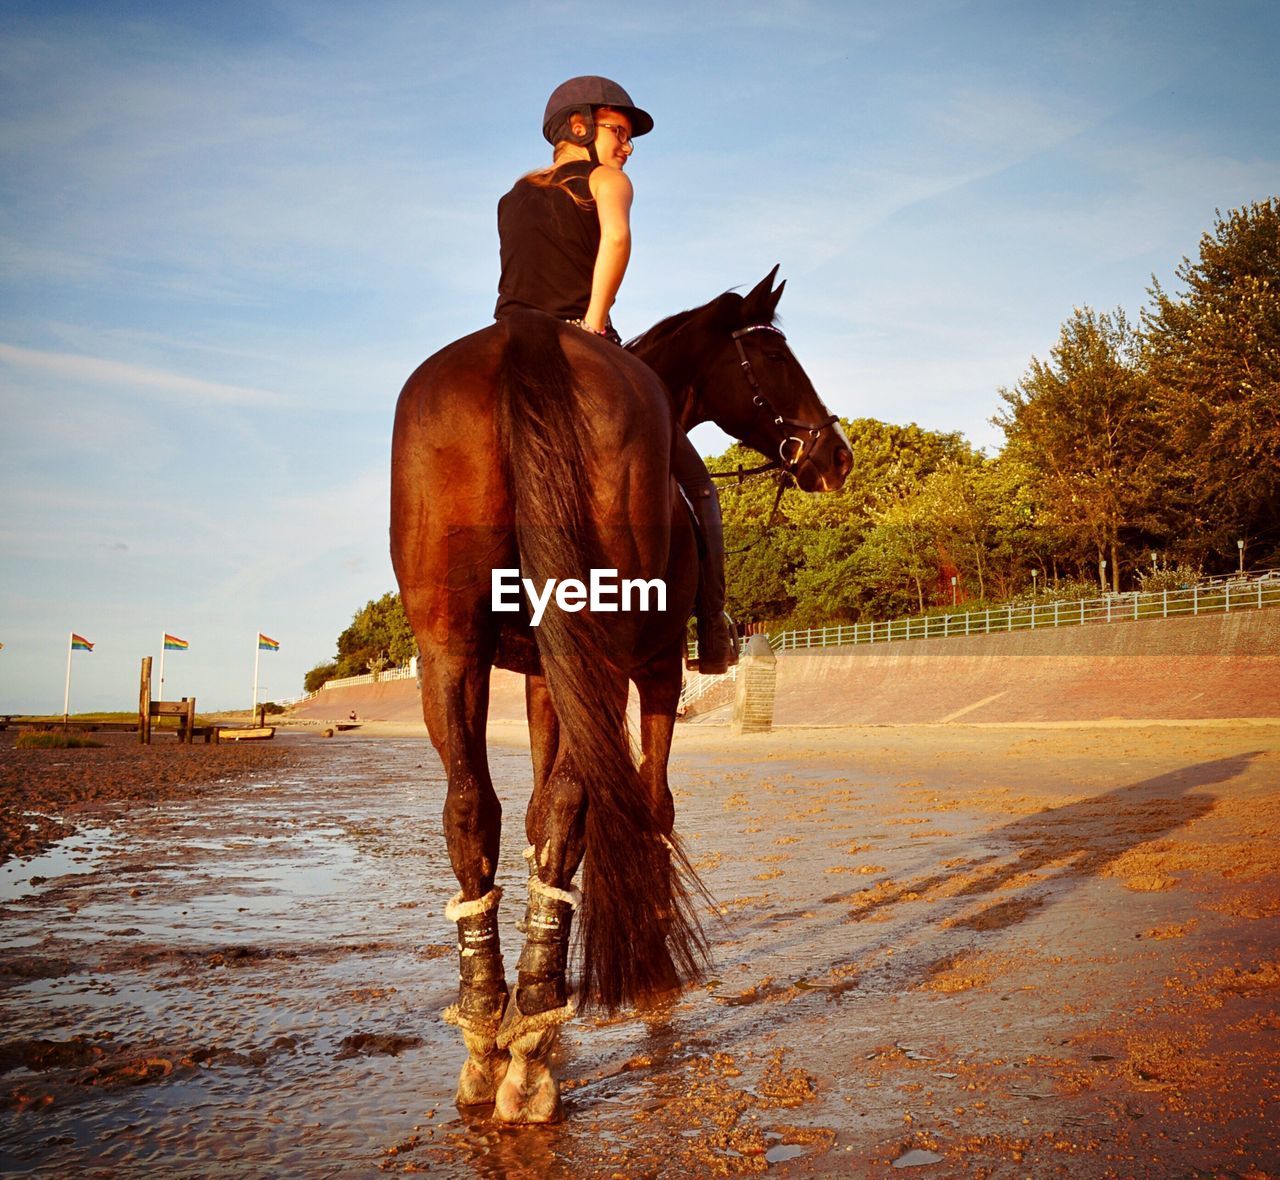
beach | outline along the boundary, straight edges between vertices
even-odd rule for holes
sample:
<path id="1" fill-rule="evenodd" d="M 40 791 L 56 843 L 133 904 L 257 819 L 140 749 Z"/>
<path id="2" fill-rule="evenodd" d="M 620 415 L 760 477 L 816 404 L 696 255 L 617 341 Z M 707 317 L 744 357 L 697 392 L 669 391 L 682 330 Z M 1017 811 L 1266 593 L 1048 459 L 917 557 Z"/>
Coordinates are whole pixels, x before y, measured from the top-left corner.
<path id="1" fill-rule="evenodd" d="M 463 1048 L 440 1016 L 456 988 L 455 936 L 442 911 L 455 886 L 440 831 L 443 775 L 419 723 L 371 723 L 327 739 L 308 726 L 253 748 L 155 746 L 144 751 L 117 734 L 100 750 L 18 751 L 0 734 L 6 828 L 18 810 L 49 808 L 43 854 L 2 864 L 0 1154 L 8 1174 L 371 1174 L 427 1170 L 442 1175 L 874 1175 L 907 1168 L 935 1176 L 1265 1176 L 1280 1173 L 1280 889 L 1280 722 L 1220 720 L 1188 723 L 793 727 L 737 738 L 722 726 L 680 726 L 671 765 L 679 833 L 716 904 L 702 914 L 716 960 L 708 976 L 661 1012 L 584 1016 L 567 1026 L 559 1054 L 567 1120 L 558 1127 L 502 1131 L 451 1103 Z M 491 726 L 492 766 L 504 813 L 502 929 L 509 976 L 518 954 L 529 755 L 523 725 Z"/>

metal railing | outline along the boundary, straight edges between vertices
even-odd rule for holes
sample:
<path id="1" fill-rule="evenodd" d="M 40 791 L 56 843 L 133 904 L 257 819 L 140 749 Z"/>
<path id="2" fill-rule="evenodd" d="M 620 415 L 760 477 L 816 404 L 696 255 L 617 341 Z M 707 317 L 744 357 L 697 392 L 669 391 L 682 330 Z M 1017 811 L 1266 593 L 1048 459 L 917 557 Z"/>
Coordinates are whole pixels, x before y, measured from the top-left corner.
<path id="1" fill-rule="evenodd" d="M 1108 594 L 1096 599 L 1017 604 L 975 611 L 953 612 L 878 622 L 839 625 L 782 632 L 769 638 L 772 646 L 779 651 L 936 638 L 946 638 L 1099 623 L 1114 623 L 1144 619 L 1202 615 L 1280 606 L 1280 578 L 1271 573 L 1256 577 L 1194 586 L 1181 590 Z"/>
<path id="2" fill-rule="evenodd" d="M 416 665 L 412 662 L 405 666 L 388 668 L 376 673 L 370 673 L 349 677 L 326 680 L 320 691 L 327 689 L 362 685 L 416 678 Z"/>
<path id="3" fill-rule="evenodd" d="M 695 672 L 687 673 L 682 685 L 677 707 L 677 715 L 681 715 L 693 703 L 721 684 L 736 681 L 737 664 L 730 666 L 725 673 L 712 675 Z"/>
<path id="4" fill-rule="evenodd" d="M 1243 572 L 1234 572 L 1230 574 L 1202 576 L 1196 580 L 1200 587 L 1221 585 L 1225 583 L 1238 584 L 1259 581 L 1280 581 L 1280 569 L 1269 569 L 1267 570 L 1254 570 Z"/>

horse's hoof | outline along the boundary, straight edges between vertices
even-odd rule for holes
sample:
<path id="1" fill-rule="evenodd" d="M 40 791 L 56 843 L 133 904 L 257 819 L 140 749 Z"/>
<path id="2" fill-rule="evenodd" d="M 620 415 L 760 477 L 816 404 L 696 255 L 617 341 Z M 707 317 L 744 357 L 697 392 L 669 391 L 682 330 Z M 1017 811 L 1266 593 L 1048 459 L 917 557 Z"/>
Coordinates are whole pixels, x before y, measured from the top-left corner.
<path id="1" fill-rule="evenodd" d="M 496 1045 L 496 1035 L 499 1027 L 496 1021 L 479 1022 L 463 1013 L 463 1003 L 448 1007 L 443 1014 L 444 1021 L 458 1025 L 469 1055 L 461 1068 L 455 1100 L 458 1107 L 480 1106 L 494 1103 L 498 1089 L 506 1075 L 510 1060 L 508 1049 Z"/>
<path id="2" fill-rule="evenodd" d="M 559 1122 L 563 1117 L 558 1083 L 550 1071 L 550 1058 L 559 1038 L 561 1026 L 577 1012 L 577 996 L 572 994 L 562 1007 L 527 1016 L 520 1011 L 517 992 L 509 1002 L 496 1038 L 497 1047 L 510 1053 L 510 1063 L 496 1095 L 493 1116 L 495 1121 L 512 1124 L 543 1124 Z"/>
<path id="3" fill-rule="evenodd" d="M 493 1116 L 495 1121 L 510 1124 L 550 1124 L 562 1121 L 563 1114 L 558 1083 L 544 1063 L 531 1061 L 513 1063 L 497 1092 Z"/>
<path id="4" fill-rule="evenodd" d="M 510 1059 L 506 1052 L 495 1052 L 482 1058 L 469 1056 L 462 1068 L 459 1078 L 455 1102 L 458 1107 L 482 1106 L 495 1103 L 498 1091 L 506 1076 Z"/>

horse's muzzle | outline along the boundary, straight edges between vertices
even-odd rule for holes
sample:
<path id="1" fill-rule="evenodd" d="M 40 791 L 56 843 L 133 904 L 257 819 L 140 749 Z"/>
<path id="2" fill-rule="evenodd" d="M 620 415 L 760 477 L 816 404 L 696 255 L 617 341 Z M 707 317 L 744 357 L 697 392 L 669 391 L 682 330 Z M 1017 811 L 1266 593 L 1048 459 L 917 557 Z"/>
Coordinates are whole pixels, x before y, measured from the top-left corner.
<path id="1" fill-rule="evenodd" d="M 804 492 L 835 492 L 842 487 L 851 471 L 853 462 L 851 451 L 842 436 L 826 440 L 812 451 L 805 454 L 793 472 L 798 485 Z"/>

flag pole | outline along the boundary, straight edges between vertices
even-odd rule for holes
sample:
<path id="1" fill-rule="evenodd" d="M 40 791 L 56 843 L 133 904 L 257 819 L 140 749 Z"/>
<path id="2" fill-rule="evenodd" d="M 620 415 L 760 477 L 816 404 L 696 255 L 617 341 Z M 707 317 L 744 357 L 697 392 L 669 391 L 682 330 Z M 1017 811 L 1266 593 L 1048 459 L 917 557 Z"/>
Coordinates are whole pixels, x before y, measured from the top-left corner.
<path id="1" fill-rule="evenodd" d="M 157 699 L 164 700 L 164 678 L 165 640 L 166 636 L 162 632 L 162 641 L 160 647 L 159 674 L 159 693 Z"/>
<path id="2" fill-rule="evenodd" d="M 251 723 L 256 715 L 257 706 L 259 671 L 260 647 L 259 638 L 255 636 L 254 648 L 255 652 L 254 667 L 253 703 L 251 709 Z"/>
<path id="3" fill-rule="evenodd" d="M 71 676 L 72 654 L 72 646 L 73 640 L 71 631 L 68 635 L 67 656 L 66 673 L 64 695 L 64 726 L 68 724 L 69 720 L 69 696 Z"/>

